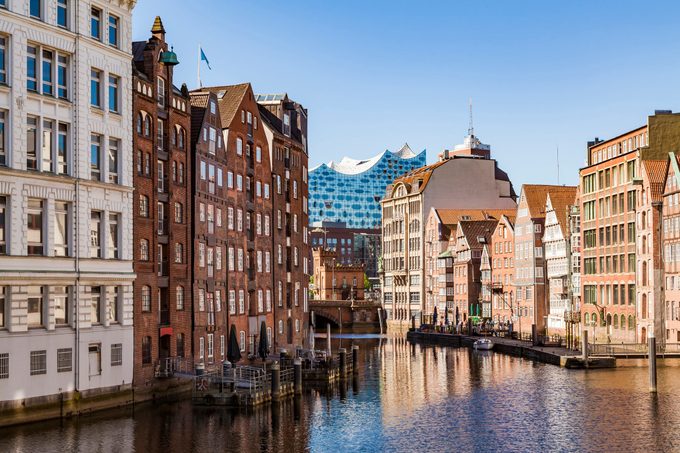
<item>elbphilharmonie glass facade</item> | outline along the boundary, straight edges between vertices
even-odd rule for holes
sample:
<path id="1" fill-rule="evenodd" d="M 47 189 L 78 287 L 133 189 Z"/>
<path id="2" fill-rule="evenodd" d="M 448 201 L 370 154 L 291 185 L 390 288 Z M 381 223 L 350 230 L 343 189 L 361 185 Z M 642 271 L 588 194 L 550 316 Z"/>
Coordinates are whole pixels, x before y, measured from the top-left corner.
<path id="1" fill-rule="evenodd" d="M 345 222 L 347 228 L 370 229 L 379 229 L 381 225 L 381 210 L 379 201 L 383 196 L 388 185 L 399 176 L 411 170 L 426 165 L 426 150 L 416 154 L 405 144 L 399 152 L 386 151 L 368 160 L 355 160 L 344 157 L 339 163 L 331 162 L 317 166 L 309 171 L 309 219 L 311 224 L 324 221 Z"/>

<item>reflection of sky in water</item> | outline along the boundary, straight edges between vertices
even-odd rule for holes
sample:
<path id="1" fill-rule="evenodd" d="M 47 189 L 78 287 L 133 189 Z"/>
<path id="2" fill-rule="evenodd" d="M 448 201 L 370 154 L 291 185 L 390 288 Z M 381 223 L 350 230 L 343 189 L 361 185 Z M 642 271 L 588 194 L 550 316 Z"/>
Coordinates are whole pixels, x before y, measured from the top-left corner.
<path id="1" fill-rule="evenodd" d="M 402 340 L 352 339 L 334 339 L 334 351 L 341 345 L 349 349 L 352 342 L 360 344 L 363 365 L 358 381 L 329 390 L 307 390 L 303 400 L 296 403 L 290 400 L 273 410 L 266 408 L 244 411 L 192 407 L 188 402 L 173 405 L 145 406 L 115 414 L 84 417 L 77 421 L 57 422 L 0 430 L 0 451 L 116 452 L 225 451 L 298 451 L 331 452 L 364 451 L 680 451 L 680 380 L 680 363 L 659 367 L 659 397 L 649 395 L 647 369 L 636 367 L 634 361 L 625 362 L 626 367 L 615 370 L 568 370 L 489 352 L 414 346 Z M 318 339 L 317 347 L 324 348 L 324 339 Z"/>

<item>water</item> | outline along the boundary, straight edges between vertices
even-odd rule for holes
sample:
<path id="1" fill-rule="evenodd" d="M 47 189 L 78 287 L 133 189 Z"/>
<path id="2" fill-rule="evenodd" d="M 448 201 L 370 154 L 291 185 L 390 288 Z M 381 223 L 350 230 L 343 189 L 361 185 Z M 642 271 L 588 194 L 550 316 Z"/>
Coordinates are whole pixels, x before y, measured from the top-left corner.
<path id="1" fill-rule="evenodd" d="M 334 347 L 360 345 L 362 365 L 358 378 L 331 389 L 307 389 L 302 399 L 287 401 L 278 406 L 245 411 L 193 407 L 189 402 L 139 407 L 114 414 L 88 416 L 62 423 L 52 422 L 0 430 L 0 452 L 150 452 L 261 452 L 435 451 L 680 451 L 680 368 L 667 364 L 658 369 L 659 395 L 649 395 L 647 369 L 633 366 L 614 370 L 574 371 L 489 352 L 474 352 L 464 349 L 413 346 L 401 339 L 343 338 L 334 340 Z M 325 340 L 319 339 L 316 346 L 323 349 Z"/>

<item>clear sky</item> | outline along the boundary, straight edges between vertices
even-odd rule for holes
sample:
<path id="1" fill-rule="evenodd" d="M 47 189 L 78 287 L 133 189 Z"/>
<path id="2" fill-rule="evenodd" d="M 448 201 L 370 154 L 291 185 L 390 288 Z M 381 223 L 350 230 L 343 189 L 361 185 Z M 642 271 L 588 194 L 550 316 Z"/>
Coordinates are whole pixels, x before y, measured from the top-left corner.
<path id="1" fill-rule="evenodd" d="M 251 82 L 256 93 L 285 92 L 309 109 L 310 166 L 341 157 L 368 158 L 386 149 L 398 150 L 405 141 L 416 151 L 426 148 L 431 162 L 439 152 L 461 142 L 468 128 L 468 98 L 473 100 L 475 134 L 492 146 L 492 155 L 508 173 L 518 191 L 522 183 L 557 183 L 556 150 L 559 146 L 561 183 L 576 184 L 578 168 L 584 164 L 586 142 L 596 137 L 607 138 L 641 125 L 655 109 L 680 110 L 680 1 L 514 1 L 286 0 L 139 0 L 134 12 L 134 40 L 147 39 L 155 15 L 161 15 L 170 41 L 181 63 L 176 69 L 175 84 L 186 81 L 190 88 L 196 87 L 197 49 L 200 42 L 213 68 L 200 70 L 204 85 Z"/>

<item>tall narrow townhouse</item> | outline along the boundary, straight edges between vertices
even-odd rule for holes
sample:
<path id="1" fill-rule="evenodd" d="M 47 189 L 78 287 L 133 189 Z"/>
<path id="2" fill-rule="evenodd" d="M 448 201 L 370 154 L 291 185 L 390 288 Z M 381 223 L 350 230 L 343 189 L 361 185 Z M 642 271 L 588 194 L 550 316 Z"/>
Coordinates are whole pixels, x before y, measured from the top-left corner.
<path id="1" fill-rule="evenodd" d="M 490 256 L 491 272 L 491 309 L 493 322 L 510 322 L 514 323 L 517 319 L 518 312 L 515 303 L 515 296 L 513 284 L 515 267 L 514 262 L 514 227 L 515 213 L 501 216 L 491 238 Z"/>
<path id="2" fill-rule="evenodd" d="M 488 292 L 489 288 L 482 289 L 482 275 L 481 271 L 482 255 L 485 247 L 489 245 L 498 221 L 494 220 L 466 221 L 460 221 L 456 228 L 456 236 L 455 257 L 453 266 L 455 295 L 454 319 L 456 323 L 466 323 L 470 318 L 474 321 L 491 318 L 490 303 L 484 304 L 484 293 Z M 482 311 L 483 305 L 487 308 L 486 312 Z"/>
<path id="3" fill-rule="evenodd" d="M 228 177 L 228 165 L 226 148 L 221 131 L 221 120 L 216 93 L 198 90 L 191 93 L 191 164 L 193 172 L 188 212 L 192 212 L 191 217 L 193 250 L 190 265 L 194 298 L 193 311 L 193 329 L 194 363 L 215 364 L 227 358 L 227 344 L 229 332 L 229 315 L 236 315 L 237 290 L 229 287 L 227 279 L 227 256 L 229 231 L 234 231 L 234 205 L 228 202 L 228 185 L 233 186 L 233 175 Z"/>
<path id="4" fill-rule="evenodd" d="M 133 363 L 132 167 L 130 46 L 132 1 L 100 1 L 14 0 L 0 3 L 0 401 L 3 408 L 23 407 L 77 398 L 86 402 L 88 397 L 130 389 L 132 381 Z"/>
<path id="5" fill-rule="evenodd" d="M 264 214 L 261 227 L 272 239 L 271 246 L 264 252 L 267 271 L 271 271 L 273 298 L 268 292 L 266 298 L 274 303 L 275 330 L 273 348 L 286 348 L 291 351 L 296 347 L 308 346 L 308 286 L 311 269 L 309 240 L 308 181 L 307 110 L 284 94 L 256 95 L 268 145 L 271 176 L 271 190 L 272 212 Z M 265 190 L 270 190 L 268 183 Z"/>
<path id="6" fill-rule="evenodd" d="M 647 124 L 605 141 L 597 140 L 589 143 L 587 157 L 588 165 L 580 170 L 580 201 L 582 238 L 581 267 L 583 329 L 587 329 L 591 339 L 597 342 L 645 342 L 652 326 L 661 342 L 665 338 L 662 320 L 655 313 L 663 313 L 663 268 L 660 251 L 660 193 L 665 165 L 662 161 L 668 158 L 668 153 L 679 149 L 680 115 L 665 111 L 659 111 L 648 117 Z"/>
<path id="7" fill-rule="evenodd" d="M 480 210 L 489 209 L 516 209 L 516 196 L 508 175 L 499 168 L 495 160 L 490 158 L 490 146 L 481 143 L 471 132 L 462 144 L 442 154 L 441 160 L 433 164 L 413 170 L 398 178 L 388 187 L 381 203 L 383 211 L 382 219 L 384 280 L 383 301 L 387 316 L 388 326 L 399 329 L 410 325 L 412 318 L 418 324 L 431 314 L 426 306 L 425 275 L 425 228 L 431 208 Z"/>
<path id="8" fill-rule="evenodd" d="M 532 325 L 536 325 L 537 334 L 542 335 L 546 333 L 547 319 L 549 311 L 547 291 L 546 264 L 542 239 L 545 225 L 547 194 L 561 195 L 575 192 L 573 187 L 542 185 L 524 185 L 520 195 L 515 226 L 515 276 L 514 283 L 516 300 L 519 308 L 518 321 L 521 333 L 532 333 Z"/>
<path id="9" fill-rule="evenodd" d="M 272 344 L 274 323 L 271 264 L 267 267 L 267 251 L 271 261 L 272 233 L 264 228 L 266 217 L 272 213 L 271 185 L 272 177 L 267 138 L 252 88 L 248 82 L 244 84 L 206 87 L 200 90 L 216 94 L 221 123 L 222 139 L 226 147 L 227 179 L 227 282 L 229 293 L 235 296 L 233 313 L 229 314 L 229 329 L 233 325 L 236 331 L 243 358 L 255 356 L 263 322 L 270 346 Z M 229 207 L 233 207 L 233 218 L 229 217 L 230 213 Z M 283 217 L 276 227 L 283 226 Z"/>
<path id="10" fill-rule="evenodd" d="M 192 322 L 190 264 L 191 260 L 190 213 L 191 162 L 189 157 L 190 100 L 186 88 L 180 91 L 173 83 L 174 66 L 178 63 L 176 54 L 170 50 L 165 38 L 165 29 L 159 16 L 155 18 L 148 41 L 133 42 L 133 98 L 135 169 L 134 231 L 135 241 L 135 269 L 137 276 L 135 284 L 135 385 L 139 390 L 157 384 L 156 379 L 169 376 L 177 359 L 191 357 Z M 213 308 L 214 304 L 206 297 L 205 304 Z"/>
<path id="11" fill-rule="evenodd" d="M 568 220 L 569 210 L 574 203 L 577 188 L 573 186 L 570 190 L 548 193 L 546 200 L 545 213 L 545 227 L 542 239 L 543 243 L 546 265 L 546 276 L 548 280 L 548 301 L 547 328 L 549 334 L 566 334 L 565 313 L 570 307 L 569 295 L 570 291 L 569 271 L 570 259 L 569 244 L 570 240 Z"/>
<path id="12" fill-rule="evenodd" d="M 662 226 L 663 258 L 665 282 L 665 306 L 662 306 L 663 312 L 654 311 L 654 315 L 661 317 L 665 325 L 664 337 L 666 343 L 680 343 L 680 166 L 678 162 L 678 156 L 670 153 L 664 187 L 663 200 L 663 217 Z M 644 325 L 644 329 L 649 329 L 650 325 Z"/>

